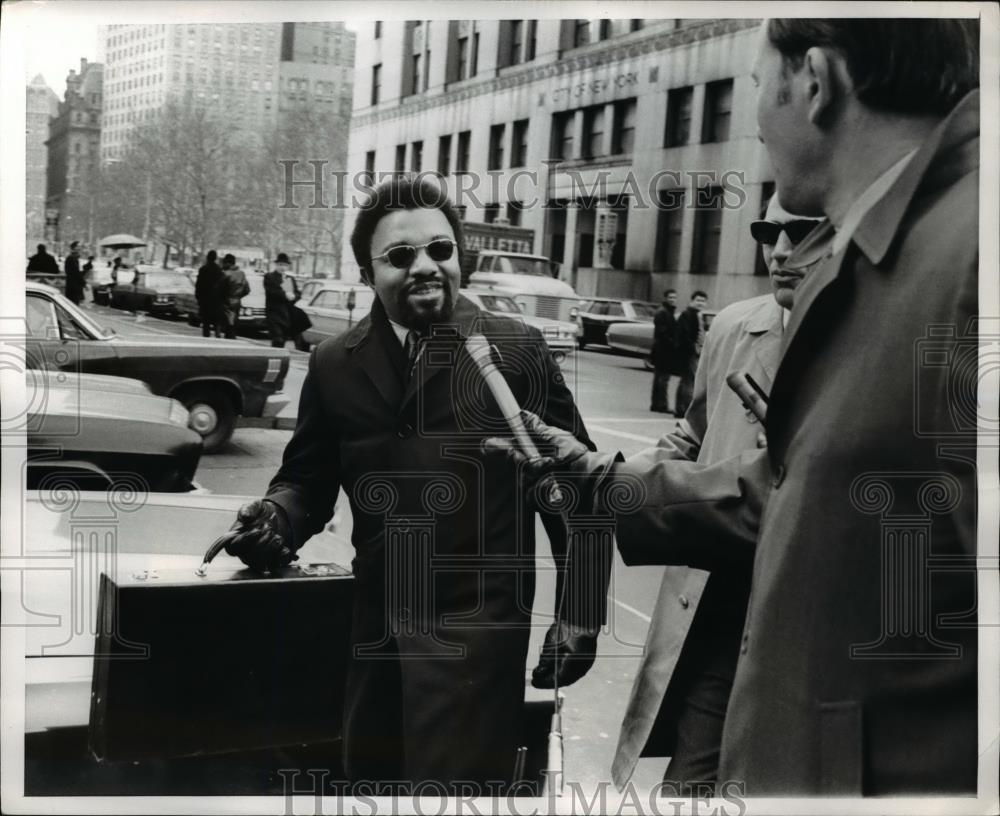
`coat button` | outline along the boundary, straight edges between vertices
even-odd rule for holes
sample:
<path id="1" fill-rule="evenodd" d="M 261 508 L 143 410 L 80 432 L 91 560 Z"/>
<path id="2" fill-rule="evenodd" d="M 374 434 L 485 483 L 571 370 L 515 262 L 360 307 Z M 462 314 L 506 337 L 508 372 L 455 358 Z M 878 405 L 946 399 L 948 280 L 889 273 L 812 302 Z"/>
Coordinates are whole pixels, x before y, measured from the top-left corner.
<path id="1" fill-rule="evenodd" d="M 689 600 L 683 595 L 678 596 L 678 601 L 682 608 L 687 609 L 689 606 Z"/>
<path id="2" fill-rule="evenodd" d="M 778 488 L 784 481 L 786 471 L 784 465 L 779 465 L 773 473 L 771 483 L 773 488 Z"/>
<path id="3" fill-rule="evenodd" d="M 401 426 L 397 429 L 397 437 L 401 439 L 405 439 L 410 437 L 413 434 L 414 428 L 408 423 Z"/>

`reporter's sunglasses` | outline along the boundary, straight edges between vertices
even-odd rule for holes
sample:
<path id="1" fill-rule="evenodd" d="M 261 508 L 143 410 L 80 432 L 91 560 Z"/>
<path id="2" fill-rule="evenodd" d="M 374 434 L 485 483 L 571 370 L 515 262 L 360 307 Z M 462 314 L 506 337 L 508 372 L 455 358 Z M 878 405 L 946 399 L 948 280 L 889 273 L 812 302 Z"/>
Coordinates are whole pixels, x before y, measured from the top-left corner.
<path id="1" fill-rule="evenodd" d="M 407 245 L 398 245 L 390 248 L 386 252 L 376 256 L 372 256 L 372 260 L 385 258 L 389 264 L 398 269 L 408 269 L 416 259 L 419 249 L 426 249 L 428 257 L 433 261 L 440 262 L 449 260 L 452 256 L 457 243 L 450 239 L 435 239 L 426 244 L 417 246 Z"/>
<path id="2" fill-rule="evenodd" d="M 815 219 L 801 219 L 782 223 L 761 220 L 752 222 L 750 228 L 752 236 L 758 243 L 772 246 L 776 244 L 782 231 L 786 233 L 792 245 L 796 245 L 808 236 L 820 221 Z"/>

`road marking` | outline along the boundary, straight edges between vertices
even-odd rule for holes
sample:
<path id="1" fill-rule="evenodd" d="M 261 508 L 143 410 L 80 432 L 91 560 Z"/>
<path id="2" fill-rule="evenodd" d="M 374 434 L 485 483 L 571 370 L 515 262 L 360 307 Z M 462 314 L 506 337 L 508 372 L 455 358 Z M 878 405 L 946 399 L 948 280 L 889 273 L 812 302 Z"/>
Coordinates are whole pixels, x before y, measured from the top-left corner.
<path id="1" fill-rule="evenodd" d="M 651 623 L 651 617 L 631 606 L 615 598 L 610 598 L 614 603 L 629 612 L 635 615 L 647 623 Z"/>
<path id="2" fill-rule="evenodd" d="M 643 442 L 649 444 L 655 444 L 659 439 L 616 430 L 596 425 L 588 425 L 588 430 L 598 432 L 617 437 L 633 441 Z"/>

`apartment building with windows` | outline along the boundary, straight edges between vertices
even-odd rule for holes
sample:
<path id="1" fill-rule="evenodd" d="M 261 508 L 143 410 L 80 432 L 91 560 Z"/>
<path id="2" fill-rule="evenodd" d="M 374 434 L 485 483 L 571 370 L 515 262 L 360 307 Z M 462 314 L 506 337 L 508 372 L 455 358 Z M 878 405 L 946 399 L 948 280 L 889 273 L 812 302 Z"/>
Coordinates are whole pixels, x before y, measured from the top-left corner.
<path id="1" fill-rule="evenodd" d="M 581 294 L 658 299 L 664 287 L 673 286 L 684 296 L 695 288 L 705 289 L 716 306 L 766 291 L 768 284 L 748 228 L 773 185 L 766 156 L 756 137 L 755 96 L 750 77 L 757 21 L 672 19 L 536 20 L 475 20 L 373 21 L 359 24 L 354 108 L 347 162 L 349 176 L 409 170 L 437 172 L 469 221 L 505 221 L 535 230 L 535 250 L 563 262 L 562 274 Z M 342 275 L 358 275 L 346 241 L 354 215 L 346 213 Z"/>
<path id="2" fill-rule="evenodd" d="M 101 157 L 106 162 L 120 157 L 126 148 L 129 134 L 136 124 L 155 115 L 171 95 L 188 96 L 205 104 L 219 106 L 233 126 L 253 135 L 275 124 L 280 112 L 312 107 L 349 116 L 353 90 L 354 35 L 339 22 L 304 23 L 154 24 L 111 25 L 103 29 L 106 63 L 104 125 L 101 142 Z"/>
<path id="3" fill-rule="evenodd" d="M 54 244 L 53 251 L 64 252 L 71 241 L 78 240 L 92 247 L 95 237 L 98 175 L 100 159 L 99 152 L 102 123 L 103 65 L 81 59 L 79 72 L 71 69 L 67 77 L 65 96 L 58 106 L 58 113 L 49 123 L 47 143 L 46 204 L 50 223 L 48 234 Z"/>
<path id="4" fill-rule="evenodd" d="M 46 232 L 47 221 L 46 203 L 48 154 L 46 143 L 49 137 L 50 119 L 59 115 L 59 97 L 47 84 L 40 73 L 26 87 L 26 247 L 29 255 L 34 254 L 36 245 L 52 239 L 53 231 Z M 48 220 L 54 222 L 55 217 L 53 213 Z"/>

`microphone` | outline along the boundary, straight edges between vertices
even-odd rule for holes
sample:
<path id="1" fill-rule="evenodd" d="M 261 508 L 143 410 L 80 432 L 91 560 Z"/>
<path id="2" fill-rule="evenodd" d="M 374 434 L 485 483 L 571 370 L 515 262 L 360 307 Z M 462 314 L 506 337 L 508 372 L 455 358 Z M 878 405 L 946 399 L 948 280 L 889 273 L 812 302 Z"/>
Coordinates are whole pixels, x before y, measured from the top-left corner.
<path id="1" fill-rule="evenodd" d="M 469 335 L 465 343 L 465 349 L 477 366 L 482 376 L 499 407 L 503 417 L 522 452 L 530 459 L 538 459 L 540 455 L 524 424 L 520 414 L 520 407 L 508 384 L 496 364 L 494 358 L 495 349 L 482 334 Z"/>

